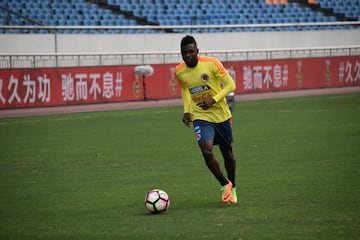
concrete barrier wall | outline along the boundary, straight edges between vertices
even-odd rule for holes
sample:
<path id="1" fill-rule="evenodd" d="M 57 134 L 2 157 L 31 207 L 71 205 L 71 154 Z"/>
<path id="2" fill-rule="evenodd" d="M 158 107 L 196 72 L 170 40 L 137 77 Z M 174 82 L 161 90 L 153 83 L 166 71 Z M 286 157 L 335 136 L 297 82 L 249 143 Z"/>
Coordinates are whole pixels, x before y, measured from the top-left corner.
<path id="1" fill-rule="evenodd" d="M 19 54 L 40 53 L 68 53 L 111 52 L 154 52 L 159 51 L 164 52 L 179 51 L 179 45 L 181 38 L 186 34 L 60 34 L 56 35 L 50 34 L 0 34 L 0 54 L 4 54 L 15 53 Z M 353 30 L 310 31 L 272 32 L 249 32 L 227 33 L 211 33 L 193 34 L 197 39 L 200 51 L 225 50 L 249 50 L 273 48 L 292 48 L 315 47 L 326 47 L 339 46 L 360 45 L 360 30 L 353 29 Z"/>

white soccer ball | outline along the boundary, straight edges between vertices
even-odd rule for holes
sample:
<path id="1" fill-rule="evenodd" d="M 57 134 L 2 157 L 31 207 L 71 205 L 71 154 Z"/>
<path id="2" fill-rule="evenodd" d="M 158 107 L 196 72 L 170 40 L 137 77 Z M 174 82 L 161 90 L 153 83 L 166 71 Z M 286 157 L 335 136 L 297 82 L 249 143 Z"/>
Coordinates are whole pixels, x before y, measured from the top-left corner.
<path id="1" fill-rule="evenodd" d="M 158 189 L 153 189 L 146 194 L 145 199 L 145 206 L 148 211 L 155 214 L 165 212 L 168 208 L 170 204 L 170 200 L 168 195 L 165 191 Z"/>

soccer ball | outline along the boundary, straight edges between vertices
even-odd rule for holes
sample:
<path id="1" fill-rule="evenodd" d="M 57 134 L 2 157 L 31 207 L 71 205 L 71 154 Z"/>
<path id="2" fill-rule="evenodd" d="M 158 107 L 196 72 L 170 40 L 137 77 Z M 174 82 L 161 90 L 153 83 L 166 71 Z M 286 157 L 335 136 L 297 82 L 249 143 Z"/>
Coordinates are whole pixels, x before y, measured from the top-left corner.
<path id="1" fill-rule="evenodd" d="M 170 200 L 168 195 L 165 191 L 158 189 L 153 189 L 146 194 L 145 199 L 145 206 L 148 211 L 155 214 L 160 213 L 161 213 L 167 210 L 170 204 Z"/>

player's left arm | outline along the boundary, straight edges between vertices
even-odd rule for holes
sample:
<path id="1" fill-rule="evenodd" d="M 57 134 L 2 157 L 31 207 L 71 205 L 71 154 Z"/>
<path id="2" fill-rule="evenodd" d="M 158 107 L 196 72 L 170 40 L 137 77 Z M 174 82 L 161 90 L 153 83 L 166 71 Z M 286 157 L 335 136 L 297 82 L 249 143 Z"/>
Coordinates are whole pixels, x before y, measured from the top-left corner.
<path id="1" fill-rule="evenodd" d="M 226 73 L 221 79 L 221 83 L 223 84 L 223 88 L 214 96 L 213 95 L 213 99 L 214 99 L 216 103 L 228 95 L 232 92 L 234 92 L 236 88 L 235 82 L 232 77 L 231 77 L 229 73 Z"/>
<path id="2" fill-rule="evenodd" d="M 231 76 L 227 73 L 222 77 L 221 81 L 223 84 L 223 88 L 214 96 L 210 98 L 205 98 L 196 105 L 203 109 L 206 110 L 219 101 L 224 98 L 229 94 L 235 90 L 236 86 L 234 81 Z"/>

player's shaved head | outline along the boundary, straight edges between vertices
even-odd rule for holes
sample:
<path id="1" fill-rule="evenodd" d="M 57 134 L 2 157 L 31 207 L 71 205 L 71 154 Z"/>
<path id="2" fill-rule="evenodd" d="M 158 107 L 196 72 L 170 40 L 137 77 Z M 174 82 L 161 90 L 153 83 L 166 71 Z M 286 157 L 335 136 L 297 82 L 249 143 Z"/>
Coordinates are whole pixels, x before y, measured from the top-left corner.
<path id="1" fill-rule="evenodd" d="M 196 47 L 197 45 L 195 38 L 192 36 L 188 35 L 184 37 L 183 36 L 181 43 L 181 48 L 184 48 L 182 47 L 189 44 L 193 44 L 194 43 Z"/>
<path id="2" fill-rule="evenodd" d="M 198 57 L 197 55 L 199 51 L 197 47 L 197 44 L 193 36 L 187 35 L 181 41 L 181 51 L 182 57 L 184 61 L 188 67 L 194 67 L 197 65 L 198 61 Z"/>

